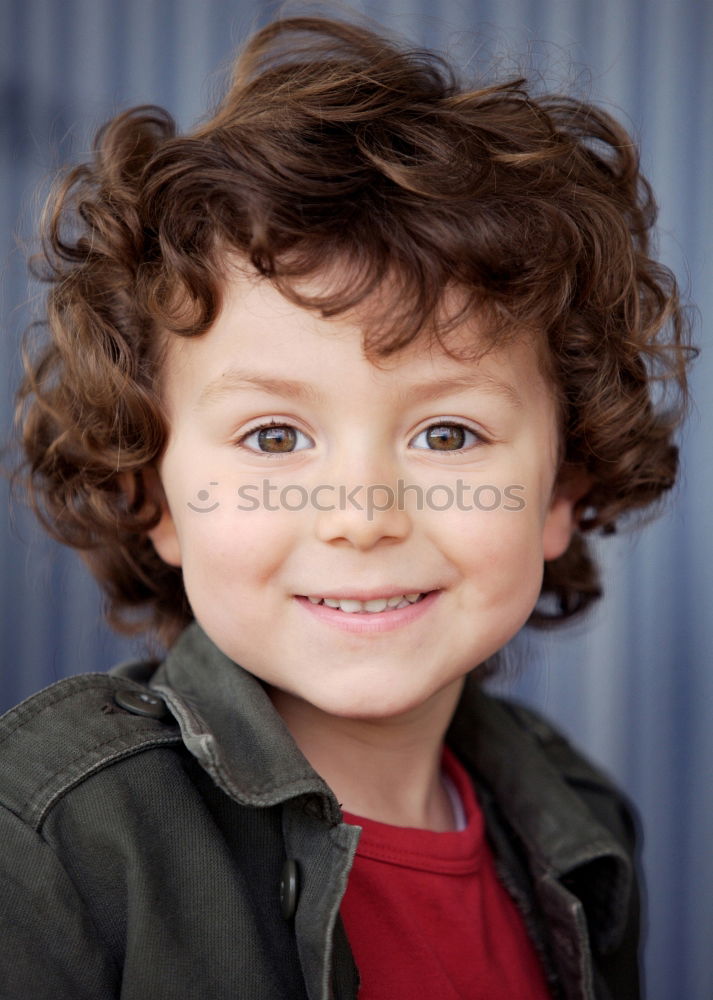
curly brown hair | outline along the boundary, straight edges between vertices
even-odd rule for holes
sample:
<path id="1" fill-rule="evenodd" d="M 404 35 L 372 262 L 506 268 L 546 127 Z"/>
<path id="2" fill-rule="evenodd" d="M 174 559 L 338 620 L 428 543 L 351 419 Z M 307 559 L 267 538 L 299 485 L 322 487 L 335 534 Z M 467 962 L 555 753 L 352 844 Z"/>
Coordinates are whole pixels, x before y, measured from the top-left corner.
<path id="1" fill-rule="evenodd" d="M 648 256 L 655 206 L 630 136 L 610 115 L 586 102 L 555 95 L 534 96 L 524 79 L 467 86 L 437 54 L 408 48 L 348 22 L 294 17 L 270 24 L 250 40 L 237 61 L 231 87 L 212 118 L 180 137 L 169 114 L 149 105 L 119 114 L 98 132 L 92 161 L 67 171 L 48 201 L 36 270 L 49 283 L 47 337 L 27 348 L 18 411 L 26 459 L 21 474 L 40 519 L 56 538 L 81 550 L 107 594 L 109 621 L 125 631 L 152 626 L 169 645 L 192 616 L 179 569 L 162 563 L 146 534 L 159 517 L 143 475 L 161 456 L 169 434 L 160 399 L 161 338 L 202 335 L 219 314 L 227 255 L 237 254 L 293 301 L 331 317 L 356 307 L 376 291 L 396 287 L 387 321 L 364 335 L 364 348 L 374 360 L 392 354 L 424 334 L 441 338 L 472 310 L 488 310 L 493 345 L 517 327 L 541 338 L 561 417 L 563 473 L 579 469 L 590 486 L 578 505 L 578 526 L 567 553 L 547 565 L 534 623 L 561 621 L 586 608 L 601 592 L 584 534 L 598 528 L 610 532 L 623 514 L 653 504 L 675 481 L 678 451 L 671 441 L 685 403 L 688 325 L 672 274 Z M 300 279 L 322 272 L 329 260 L 343 261 L 342 279 L 317 298 L 299 292 Z M 448 289 L 459 288 L 462 310 L 444 320 L 442 306 Z M 673 387 L 674 407 L 655 406 L 656 386 Z"/>

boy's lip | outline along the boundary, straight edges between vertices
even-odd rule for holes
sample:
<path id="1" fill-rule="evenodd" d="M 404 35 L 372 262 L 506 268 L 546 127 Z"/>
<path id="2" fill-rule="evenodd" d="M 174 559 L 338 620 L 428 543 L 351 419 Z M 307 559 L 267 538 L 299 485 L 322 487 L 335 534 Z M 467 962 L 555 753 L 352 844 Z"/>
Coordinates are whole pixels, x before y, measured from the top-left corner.
<path id="1" fill-rule="evenodd" d="M 353 634 L 374 634 L 394 630 L 415 621 L 428 613 L 441 594 L 442 590 L 432 590 L 418 601 L 403 608 L 395 608 L 377 613 L 350 614 L 321 604 L 313 604 L 306 596 L 294 595 L 298 604 L 319 621 L 336 629 Z"/>

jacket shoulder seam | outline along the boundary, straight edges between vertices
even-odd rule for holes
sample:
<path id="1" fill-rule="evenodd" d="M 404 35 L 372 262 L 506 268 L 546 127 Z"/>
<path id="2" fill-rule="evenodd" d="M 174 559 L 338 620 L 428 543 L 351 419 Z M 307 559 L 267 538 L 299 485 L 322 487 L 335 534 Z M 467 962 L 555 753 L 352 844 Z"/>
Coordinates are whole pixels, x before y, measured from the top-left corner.
<path id="1" fill-rule="evenodd" d="M 182 738 L 174 719 L 170 716 L 164 721 L 133 714 L 118 707 L 112 699 L 119 690 L 144 691 L 144 686 L 128 679 L 100 674 L 86 674 L 67 678 L 32 696 L 0 719 L 0 753 L 3 759 L 0 774 L 0 801 L 26 823 L 39 832 L 49 812 L 66 793 L 89 777 L 113 763 L 151 748 L 181 743 Z"/>
<path id="2" fill-rule="evenodd" d="M 71 763 L 79 766 L 79 771 L 73 771 L 66 768 L 53 775 L 42 788 L 38 789 L 28 801 L 25 808 L 28 820 L 33 827 L 39 831 L 55 804 L 74 788 L 93 775 L 113 764 L 130 757 L 154 748 L 181 743 L 180 735 L 174 734 L 159 737 L 152 731 L 136 731 L 132 740 L 127 745 L 123 738 L 109 741 L 95 748 L 102 752 L 100 759 L 81 768 L 81 756 Z"/>

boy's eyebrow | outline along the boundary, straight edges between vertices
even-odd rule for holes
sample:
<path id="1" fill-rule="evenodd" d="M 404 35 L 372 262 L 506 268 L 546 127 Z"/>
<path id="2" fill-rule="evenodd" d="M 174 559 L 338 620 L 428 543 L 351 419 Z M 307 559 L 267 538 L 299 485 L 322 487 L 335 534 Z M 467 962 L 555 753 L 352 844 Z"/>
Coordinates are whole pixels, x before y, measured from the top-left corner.
<path id="1" fill-rule="evenodd" d="M 311 384 L 279 376 L 272 376 L 233 367 L 209 382 L 201 392 L 195 407 L 199 408 L 242 389 L 258 389 L 271 394 L 318 404 L 324 402 L 324 395 Z M 411 385 L 399 393 L 397 398 L 400 403 L 428 402 L 450 393 L 476 389 L 483 392 L 504 396 L 519 409 L 523 406 L 521 397 L 509 383 L 482 372 L 474 372 L 467 375 L 450 377 Z"/>
<path id="2" fill-rule="evenodd" d="M 479 371 L 463 376 L 454 376 L 424 383 L 411 385 L 404 391 L 399 394 L 399 400 L 405 402 L 427 402 L 451 393 L 475 390 L 486 393 L 506 397 L 516 408 L 521 408 L 523 404 L 520 396 L 511 384 L 486 373 Z"/>
<path id="3" fill-rule="evenodd" d="M 229 369 L 208 383 L 203 389 L 196 404 L 197 408 L 216 401 L 241 389 L 255 388 L 273 394 L 308 402 L 318 403 L 323 401 L 323 395 L 311 385 L 292 379 L 276 376 L 270 376 L 241 369 Z"/>

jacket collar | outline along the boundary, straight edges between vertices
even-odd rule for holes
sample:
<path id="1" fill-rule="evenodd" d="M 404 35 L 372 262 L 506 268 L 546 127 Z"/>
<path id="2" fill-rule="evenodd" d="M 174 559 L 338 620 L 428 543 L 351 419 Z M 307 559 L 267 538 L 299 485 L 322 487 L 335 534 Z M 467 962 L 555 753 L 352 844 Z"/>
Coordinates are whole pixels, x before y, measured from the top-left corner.
<path id="1" fill-rule="evenodd" d="M 184 742 L 220 787 L 241 804 L 257 807 L 271 806 L 300 795 L 315 794 L 322 800 L 325 817 L 333 824 L 339 822 L 341 815 L 336 799 L 329 788 L 304 757 L 275 709 L 262 685 L 254 676 L 223 654 L 195 622 L 183 632 L 151 679 L 151 687 L 164 697 L 180 725 Z"/>

